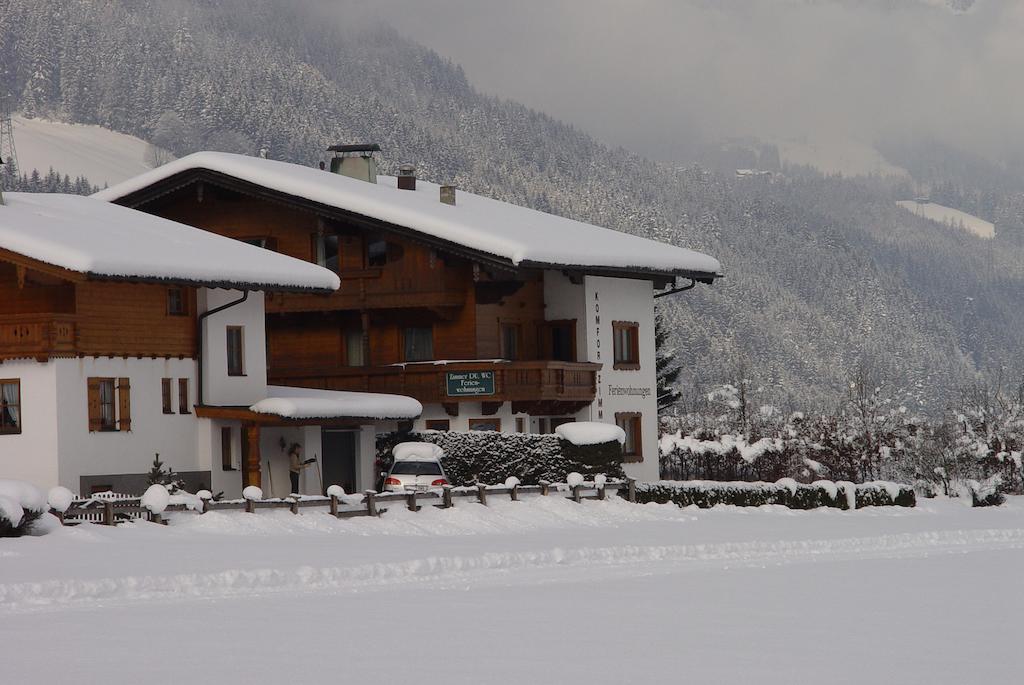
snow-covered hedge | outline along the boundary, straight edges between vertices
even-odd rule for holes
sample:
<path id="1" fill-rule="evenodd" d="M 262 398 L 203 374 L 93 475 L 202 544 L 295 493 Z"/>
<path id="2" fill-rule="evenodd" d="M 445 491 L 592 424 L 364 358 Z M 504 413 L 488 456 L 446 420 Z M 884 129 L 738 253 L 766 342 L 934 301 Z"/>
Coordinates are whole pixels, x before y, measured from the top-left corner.
<path id="1" fill-rule="evenodd" d="M 42 492 L 30 484 L 21 481 L 5 479 L 0 479 L 0 538 L 7 537 L 18 537 L 29 533 L 34 523 L 40 519 L 46 511 L 47 507 L 46 500 Z"/>
<path id="2" fill-rule="evenodd" d="M 436 444 L 444 450 L 443 465 L 451 483 L 456 486 L 480 483 L 500 483 L 514 475 L 524 484 L 536 484 L 543 480 L 554 482 L 564 482 L 567 475 L 575 471 L 588 477 L 600 473 L 612 477 L 623 477 L 621 466 L 622 447 L 617 441 L 588 445 L 574 445 L 554 434 L 507 433 L 488 431 L 458 432 L 427 431 L 420 433 L 391 433 L 377 436 L 377 459 L 378 471 L 386 471 L 392 464 L 391 449 L 399 442 L 421 441 Z"/>
<path id="3" fill-rule="evenodd" d="M 719 505 L 749 506 L 780 505 L 795 509 L 812 509 L 822 507 L 845 509 L 873 506 L 892 506 L 913 507 L 916 503 L 915 491 L 910 486 L 885 482 L 873 482 L 861 484 L 846 482 L 817 481 L 810 484 L 802 484 L 790 479 L 783 479 L 775 483 L 757 482 L 677 481 L 663 481 L 637 484 L 636 493 L 638 503 L 675 503 L 682 507 L 694 505 L 704 509 Z"/>

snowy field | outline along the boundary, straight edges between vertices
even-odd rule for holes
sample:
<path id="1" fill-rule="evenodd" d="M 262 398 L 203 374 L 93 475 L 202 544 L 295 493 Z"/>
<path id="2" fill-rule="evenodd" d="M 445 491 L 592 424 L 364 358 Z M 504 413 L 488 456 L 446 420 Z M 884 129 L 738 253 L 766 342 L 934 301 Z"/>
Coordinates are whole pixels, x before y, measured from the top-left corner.
<path id="1" fill-rule="evenodd" d="M 84 176 L 93 184 L 102 187 L 118 183 L 149 170 L 150 166 L 145 161 L 147 143 L 143 140 L 98 126 L 63 123 L 34 118 L 30 119 L 15 115 L 12 120 L 19 164 L 23 172 L 29 172 L 34 168 L 45 174 L 50 167 L 71 177 Z"/>
<path id="2" fill-rule="evenodd" d="M 924 203 L 919 203 L 913 200 L 896 201 L 898 205 L 919 216 L 955 227 L 959 227 L 981 238 L 993 238 L 995 234 L 995 227 L 992 223 L 968 213 L 932 202 Z"/>
<path id="3" fill-rule="evenodd" d="M 1024 567 L 1024 498 L 1013 498 L 1002 508 L 970 509 L 955 501 L 925 501 L 916 509 L 825 510 L 798 512 L 778 508 L 690 510 L 664 505 L 534 498 L 411 513 L 395 506 L 381 519 L 334 520 L 325 514 L 276 512 L 179 515 L 167 528 L 143 522 L 111 529 L 90 525 L 56 530 L 44 537 L 0 541 L 0 683 L 132 683 L 304 683 L 313 681 L 491 683 L 754 682 L 1019 683 L 1024 595 L 1018 587 Z"/>

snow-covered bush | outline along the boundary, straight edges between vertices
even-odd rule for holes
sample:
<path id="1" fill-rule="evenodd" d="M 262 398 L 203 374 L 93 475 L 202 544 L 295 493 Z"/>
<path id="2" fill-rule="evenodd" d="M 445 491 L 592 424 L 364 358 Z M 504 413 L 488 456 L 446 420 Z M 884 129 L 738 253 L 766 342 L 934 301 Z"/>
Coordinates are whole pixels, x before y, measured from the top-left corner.
<path id="1" fill-rule="evenodd" d="M 49 490 L 47 497 L 47 501 L 49 508 L 62 514 L 66 512 L 70 507 L 74 499 L 74 494 L 68 489 L 62 486 L 55 486 Z"/>
<path id="2" fill-rule="evenodd" d="M 18 537 L 29 533 L 36 521 L 40 519 L 46 511 L 46 500 L 41 492 L 31 484 L 21 481 L 6 479 L 0 479 L 0 537 Z"/>
<path id="3" fill-rule="evenodd" d="M 158 515 L 163 513 L 170 502 L 170 494 L 167 488 L 160 484 L 152 484 L 141 497 L 141 505 L 151 513 Z"/>
<path id="4" fill-rule="evenodd" d="M 264 496 L 263 490 L 257 486 L 251 485 L 246 487 L 242 491 L 242 495 L 245 500 L 255 501 L 262 500 Z"/>
<path id="5" fill-rule="evenodd" d="M 909 486 L 883 482 L 856 485 L 846 482 L 819 481 L 812 484 L 798 483 L 790 478 L 774 483 L 755 482 L 669 481 L 637 484 L 636 496 L 639 503 L 655 502 L 660 503 L 674 502 L 682 507 L 693 506 L 708 508 L 718 505 L 748 506 L 779 505 L 794 509 L 812 509 L 822 507 L 845 509 L 873 506 L 892 506 L 913 507 L 916 503 L 914 491 Z"/>
<path id="6" fill-rule="evenodd" d="M 379 435 L 377 441 L 377 471 L 388 471 L 392 462 L 391 449 L 399 442 L 418 441 L 436 444 L 444 450 L 442 462 L 450 482 L 457 486 L 481 483 L 501 483 L 511 476 L 518 477 L 523 484 L 536 485 L 542 480 L 563 483 L 568 473 L 576 471 L 588 476 L 602 472 L 613 478 L 624 477 L 619 460 L 605 461 L 601 455 L 585 462 L 578 461 L 582 454 L 567 455 L 564 450 L 570 443 L 553 434 L 506 433 L 489 431 L 459 432 L 427 431 L 422 433 L 393 433 Z M 607 442 L 596 445 L 574 446 L 578 450 L 592 449 L 598 455 L 607 447 Z M 621 459 L 621 446 L 613 440 L 618 459 Z"/>
<path id="7" fill-rule="evenodd" d="M 1005 501 L 1005 496 L 1002 491 L 1002 477 L 997 474 L 983 481 L 969 480 L 964 482 L 963 487 L 965 491 L 962 496 L 969 497 L 973 507 L 1001 506 Z"/>

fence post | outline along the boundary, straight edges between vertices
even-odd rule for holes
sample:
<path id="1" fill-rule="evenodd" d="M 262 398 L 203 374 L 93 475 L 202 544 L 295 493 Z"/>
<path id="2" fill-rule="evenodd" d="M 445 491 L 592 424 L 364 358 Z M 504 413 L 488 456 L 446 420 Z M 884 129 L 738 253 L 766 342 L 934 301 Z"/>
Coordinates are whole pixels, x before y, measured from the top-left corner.
<path id="1" fill-rule="evenodd" d="M 255 504 L 254 500 L 246 499 L 245 502 L 245 511 L 248 513 L 255 513 Z"/>
<path id="2" fill-rule="evenodd" d="M 376 504 L 376 500 L 377 492 L 373 490 L 368 490 L 364 492 L 368 515 L 373 516 L 379 516 Z"/>
<path id="3" fill-rule="evenodd" d="M 103 505 L 103 525 L 111 526 L 115 525 L 114 521 L 113 502 L 109 500 L 104 500 Z"/>
<path id="4" fill-rule="evenodd" d="M 330 495 L 330 514 L 337 518 L 338 516 L 338 499 L 336 495 Z"/>
<path id="5" fill-rule="evenodd" d="M 487 501 L 486 490 L 487 486 L 483 484 L 477 484 L 478 496 L 478 500 L 481 505 L 487 506 Z"/>
<path id="6" fill-rule="evenodd" d="M 545 480 L 541 480 L 539 484 L 541 488 L 541 496 L 548 496 L 549 494 L 550 482 Z"/>
<path id="7" fill-rule="evenodd" d="M 299 502 L 298 498 L 293 498 L 290 507 L 291 513 L 298 515 L 299 511 Z"/>
<path id="8" fill-rule="evenodd" d="M 158 524 L 163 524 L 162 514 L 156 513 L 151 512 L 150 517 L 151 522 Z"/>
<path id="9" fill-rule="evenodd" d="M 208 512 L 209 500 L 204 498 L 200 500 L 201 502 L 200 514 L 204 514 Z"/>
<path id="10" fill-rule="evenodd" d="M 454 506 L 452 494 L 452 488 L 449 484 L 443 487 L 443 492 L 442 499 L 444 508 L 451 508 Z"/>
<path id="11" fill-rule="evenodd" d="M 417 504 L 417 494 L 415 490 L 411 490 L 413 491 L 408 492 L 406 497 L 407 499 L 407 506 L 410 511 L 414 512 L 418 511 L 419 508 Z"/>
<path id="12" fill-rule="evenodd" d="M 636 479 L 632 478 L 627 478 L 627 500 L 632 503 L 636 503 Z"/>
<path id="13" fill-rule="evenodd" d="M 572 489 L 572 498 L 575 503 L 580 503 L 582 499 L 582 485 L 575 485 Z"/>
<path id="14" fill-rule="evenodd" d="M 511 501 L 519 501 L 518 492 L 518 485 L 513 485 L 510 489 L 510 497 Z"/>
<path id="15" fill-rule="evenodd" d="M 600 501 L 604 501 L 606 498 L 606 494 L 605 485 L 603 484 L 597 488 L 597 499 Z"/>

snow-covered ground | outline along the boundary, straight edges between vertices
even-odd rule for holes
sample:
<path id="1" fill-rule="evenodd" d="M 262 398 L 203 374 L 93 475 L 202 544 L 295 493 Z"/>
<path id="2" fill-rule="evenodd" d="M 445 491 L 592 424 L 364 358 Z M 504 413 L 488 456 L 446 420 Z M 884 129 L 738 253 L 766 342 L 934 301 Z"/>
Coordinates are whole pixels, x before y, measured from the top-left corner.
<path id="1" fill-rule="evenodd" d="M 970 509 L 955 501 L 925 501 L 916 509 L 817 510 L 753 509 L 682 510 L 672 505 L 631 505 L 620 500 L 577 503 L 551 497 L 410 513 L 395 506 L 381 519 L 334 520 L 325 514 L 275 512 L 178 515 L 167 528 L 144 522 L 112 529 L 89 525 L 58 530 L 44 537 L 0 541 L 0 681 L 101 683 L 118 673 L 149 684 L 191 682 L 247 683 L 403 680 L 456 683 L 755 682 L 1015 683 L 1024 664 L 1017 625 L 1024 603 L 1018 584 L 1024 568 L 1024 500 L 1014 497 L 1004 508 Z"/>
<path id="2" fill-rule="evenodd" d="M 45 174 L 50 167 L 71 177 L 84 176 L 93 184 L 102 187 L 115 184 L 147 171 L 152 167 L 145 162 L 146 141 L 98 126 L 63 123 L 34 118 L 30 120 L 16 114 L 12 120 L 19 164 L 23 172 L 29 172 L 34 168 Z"/>
<path id="3" fill-rule="evenodd" d="M 906 170 L 889 163 L 872 144 L 845 137 L 838 136 L 829 138 L 813 139 L 806 138 L 802 139 L 781 138 L 770 140 L 778 147 L 781 160 L 787 164 L 811 166 L 826 174 L 842 174 L 846 176 L 869 175 L 901 176 L 907 174 Z"/>
<path id="4" fill-rule="evenodd" d="M 898 205 L 917 215 L 934 221 L 963 229 L 979 237 L 986 238 L 993 238 L 995 234 L 994 224 L 971 214 L 932 202 L 918 202 L 914 200 L 897 201 Z"/>

